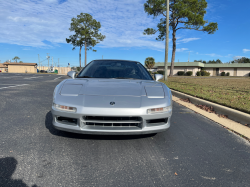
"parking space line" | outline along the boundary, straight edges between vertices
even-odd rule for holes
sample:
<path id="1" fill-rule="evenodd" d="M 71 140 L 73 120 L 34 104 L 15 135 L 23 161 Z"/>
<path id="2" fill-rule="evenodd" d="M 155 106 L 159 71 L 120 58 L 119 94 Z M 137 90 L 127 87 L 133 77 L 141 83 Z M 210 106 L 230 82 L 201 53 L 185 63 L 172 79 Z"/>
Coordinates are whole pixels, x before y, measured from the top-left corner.
<path id="1" fill-rule="evenodd" d="M 56 80 L 60 78 L 62 77 L 58 77 L 53 80 Z"/>
<path id="2" fill-rule="evenodd" d="M 5 87 L 1 87 L 0 89 L 4 89 L 9 88 L 17 87 L 29 85 L 30 84 L 23 84 L 19 85 L 11 86 Z"/>
<path id="3" fill-rule="evenodd" d="M 38 77 L 30 77 L 26 78 L 23 79 L 31 79 L 40 78 Z"/>

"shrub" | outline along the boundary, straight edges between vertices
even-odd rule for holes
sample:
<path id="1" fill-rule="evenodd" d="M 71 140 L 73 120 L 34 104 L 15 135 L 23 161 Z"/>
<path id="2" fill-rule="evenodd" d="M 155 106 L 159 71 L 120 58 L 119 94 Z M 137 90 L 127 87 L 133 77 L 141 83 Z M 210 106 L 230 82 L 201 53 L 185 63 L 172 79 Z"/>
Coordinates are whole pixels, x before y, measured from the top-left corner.
<path id="1" fill-rule="evenodd" d="M 186 73 L 183 71 L 179 71 L 176 73 L 180 76 L 182 76 Z"/>
<path id="2" fill-rule="evenodd" d="M 227 71 L 226 76 L 230 76 L 230 73 L 228 72 Z"/>
<path id="3" fill-rule="evenodd" d="M 206 71 L 205 70 L 205 75 L 203 76 L 210 76 L 210 73 Z"/>
<path id="4" fill-rule="evenodd" d="M 186 72 L 187 77 L 188 76 L 192 76 L 193 72 L 191 71 L 187 71 L 189 72 Z"/>
<path id="5" fill-rule="evenodd" d="M 201 70 L 201 76 L 210 76 L 210 73 L 204 70 Z"/>
<path id="6" fill-rule="evenodd" d="M 249 75 L 250 77 L 250 72 Z"/>
<path id="7" fill-rule="evenodd" d="M 225 76 L 225 72 L 223 72 L 222 71 L 221 76 Z"/>
<path id="8" fill-rule="evenodd" d="M 161 71 L 161 70 L 157 72 L 157 74 L 161 74 L 164 75 L 164 71 Z"/>
<path id="9" fill-rule="evenodd" d="M 196 74 L 197 76 L 201 76 L 201 72 L 199 70 Z"/>
<path id="10" fill-rule="evenodd" d="M 201 70 L 201 76 L 204 76 L 205 74 L 204 70 Z"/>

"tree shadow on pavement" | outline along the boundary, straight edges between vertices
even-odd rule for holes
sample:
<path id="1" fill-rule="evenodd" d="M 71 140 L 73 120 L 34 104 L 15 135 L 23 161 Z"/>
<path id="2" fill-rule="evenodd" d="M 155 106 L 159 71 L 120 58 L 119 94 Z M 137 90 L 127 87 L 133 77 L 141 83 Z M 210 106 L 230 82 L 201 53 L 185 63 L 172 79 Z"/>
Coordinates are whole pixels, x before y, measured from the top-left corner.
<path id="1" fill-rule="evenodd" d="M 5 158 L 0 158 L 0 186 L 3 187 L 17 187 L 15 186 L 22 187 L 28 187 L 28 185 L 24 183 L 21 179 L 12 179 L 11 177 L 15 171 L 18 163 L 16 159 L 12 157 L 7 157 Z M 33 185 L 32 187 L 37 187 L 37 185 Z"/>
<path id="2" fill-rule="evenodd" d="M 69 138 L 80 139 L 89 139 L 106 140 L 122 140 L 139 139 L 152 137 L 156 135 L 156 133 L 152 134 L 138 135 L 94 135 L 82 134 L 74 133 L 63 131 L 58 130 L 53 127 L 52 120 L 53 120 L 51 111 L 47 113 L 45 119 L 45 124 L 46 128 L 50 131 L 50 133 L 56 136 L 60 136 Z"/>

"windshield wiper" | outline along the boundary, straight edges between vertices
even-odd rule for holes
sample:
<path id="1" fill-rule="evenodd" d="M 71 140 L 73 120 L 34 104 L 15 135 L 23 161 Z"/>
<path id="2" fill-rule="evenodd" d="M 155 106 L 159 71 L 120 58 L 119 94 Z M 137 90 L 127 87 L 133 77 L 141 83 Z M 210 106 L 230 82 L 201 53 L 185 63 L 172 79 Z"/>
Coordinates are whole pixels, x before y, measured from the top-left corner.
<path id="1" fill-rule="evenodd" d="M 133 79 L 135 78 L 131 78 L 121 77 L 117 77 L 113 79 Z"/>
<path id="2" fill-rule="evenodd" d="M 93 78 L 89 76 L 82 76 L 84 77 L 79 77 L 82 78 Z"/>

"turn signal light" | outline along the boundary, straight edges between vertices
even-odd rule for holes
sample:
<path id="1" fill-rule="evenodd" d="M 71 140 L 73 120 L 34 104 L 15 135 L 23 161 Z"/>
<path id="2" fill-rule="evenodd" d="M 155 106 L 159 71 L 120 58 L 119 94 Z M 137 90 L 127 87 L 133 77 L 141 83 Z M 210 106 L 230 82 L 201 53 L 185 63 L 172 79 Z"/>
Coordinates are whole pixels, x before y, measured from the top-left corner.
<path id="1" fill-rule="evenodd" d="M 76 112 L 76 108 L 75 107 L 71 107 L 62 105 L 59 105 L 54 103 L 53 105 L 56 109 L 65 111 Z"/>
<path id="2" fill-rule="evenodd" d="M 157 108 L 148 109 L 147 112 L 148 114 L 159 113 L 168 112 L 172 110 L 172 107 L 170 106 L 167 107 Z"/>

